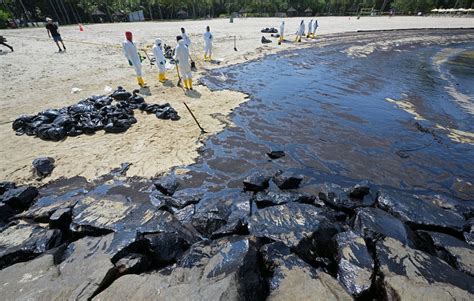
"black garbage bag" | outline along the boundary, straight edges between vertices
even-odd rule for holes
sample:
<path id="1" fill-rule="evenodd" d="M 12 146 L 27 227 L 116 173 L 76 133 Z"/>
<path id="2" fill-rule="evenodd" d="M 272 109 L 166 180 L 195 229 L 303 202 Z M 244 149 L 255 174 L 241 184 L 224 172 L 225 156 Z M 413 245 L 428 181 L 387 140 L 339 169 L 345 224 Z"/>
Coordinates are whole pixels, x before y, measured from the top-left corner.
<path id="1" fill-rule="evenodd" d="M 268 39 L 267 39 L 263 36 L 262 35 L 261 42 L 263 44 L 272 43 L 272 41 Z"/>
<path id="2" fill-rule="evenodd" d="M 261 30 L 261 33 L 278 33 L 278 30 L 277 29 L 272 27 L 273 28 L 265 28 Z"/>
<path id="3" fill-rule="evenodd" d="M 144 98 L 142 96 L 135 94 L 129 98 L 128 101 L 129 103 L 136 104 L 140 104 L 145 102 Z"/>
<path id="4" fill-rule="evenodd" d="M 52 122 L 61 114 L 59 110 L 49 109 L 50 110 L 45 110 L 38 115 L 46 117 L 48 119 L 42 119 L 46 121 Z"/>
<path id="5" fill-rule="evenodd" d="M 132 95 L 132 94 L 124 89 L 120 86 L 117 87 L 117 88 L 111 95 L 112 98 L 119 101 L 124 100 L 125 100 L 129 99 Z"/>
<path id="6" fill-rule="evenodd" d="M 155 114 L 157 118 L 162 119 L 164 119 L 179 120 L 180 118 L 177 112 L 171 106 L 167 106 L 158 109 Z"/>
<path id="7" fill-rule="evenodd" d="M 105 124 L 104 130 L 109 133 L 118 133 L 125 132 L 130 126 L 131 125 L 128 120 L 120 119 L 119 119 L 109 123 L 106 126 Z"/>
<path id="8" fill-rule="evenodd" d="M 34 173 L 38 176 L 42 178 L 47 176 L 50 175 L 53 170 L 55 166 L 54 165 L 55 161 L 53 158 L 47 157 L 41 157 L 34 159 L 33 164 L 32 162 L 34 169 Z"/>
<path id="9" fill-rule="evenodd" d="M 34 116 L 22 115 L 15 120 L 12 125 L 13 130 L 17 131 L 18 130 L 25 127 L 28 124 L 32 122 Z"/>

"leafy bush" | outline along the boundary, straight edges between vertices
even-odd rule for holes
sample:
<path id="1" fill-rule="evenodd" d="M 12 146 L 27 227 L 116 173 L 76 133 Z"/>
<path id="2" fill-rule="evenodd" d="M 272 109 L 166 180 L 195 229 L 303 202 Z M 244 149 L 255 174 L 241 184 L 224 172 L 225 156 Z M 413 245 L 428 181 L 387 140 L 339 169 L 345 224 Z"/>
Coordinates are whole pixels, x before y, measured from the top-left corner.
<path id="1" fill-rule="evenodd" d="M 0 9 L 0 28 L 4 28 L 8 27 L 6 26 L 9 19 L 11 18 L 9 13 L 5 11 Z"/>

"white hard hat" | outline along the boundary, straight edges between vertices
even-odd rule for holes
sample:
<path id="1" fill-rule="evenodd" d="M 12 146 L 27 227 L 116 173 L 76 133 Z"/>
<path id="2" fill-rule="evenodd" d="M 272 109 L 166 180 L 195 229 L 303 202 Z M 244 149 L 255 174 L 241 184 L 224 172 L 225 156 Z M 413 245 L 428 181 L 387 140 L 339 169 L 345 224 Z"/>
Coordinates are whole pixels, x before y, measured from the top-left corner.
<path id="1" fill-rule="evenodd" d="M 52 19 L 48 17 L 46 19 L 47 22 L 52 21 Z"/>

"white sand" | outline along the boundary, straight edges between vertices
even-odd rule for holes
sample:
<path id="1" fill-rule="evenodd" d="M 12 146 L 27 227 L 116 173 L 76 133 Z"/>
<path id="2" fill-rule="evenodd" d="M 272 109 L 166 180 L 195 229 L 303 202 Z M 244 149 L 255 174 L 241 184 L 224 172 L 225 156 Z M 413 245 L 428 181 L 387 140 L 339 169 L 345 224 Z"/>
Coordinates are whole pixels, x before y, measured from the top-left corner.
<path id="1" fill-rule="evenodd" d="M 151 68 L 144 62 L 145 78 L 151 86 L 151 96 L 145 97 L 148 103 L 161 103 L 168 102 L 179 111 L 182 119 L 176 122 L 159 120 L 152 115 L 137 113 L 138 122 L 124 134 L 107 134 L 99 132 L 91 136 L 83 135 L 60 142 L 50 142 L 27 136 L 16 136 L 8 122 L 23 114 L 32 114 L 48 108 L 58 108 L 75 103 L 82 98 L 95 94 L 102 94 L 106 85 L 113 87 L 121 85 L 130 90 L 136 87 L 134 72 L 122 55 L 119 46 L 125 30 L 131 30 L 141 47 L 149 48 L 157 36 L 172 46 L 181 26 L 185 26 L 193 42 L 192 50 L 199 69 L 198 77 L 204 75 L 207 69 L 219 67 L 218 65 L 202 62 L 202 34 L 206 25 L 210 25 L 215 38 L 214 57 L 223 60 L 220 66 L 233 64 L 285 49 L 290 49 L 324 41 L 324 36 L 300 44 L 286 43 L 280 46 L 275 43 L 262 45 L 260 29 L 264 27 L 279 27 L 280 19 L 274 18 L 236 19 L 232 25 L 227 19 L 196 21 L 101 24 L 85 26 L 85 32 L 80 32 L 78 26 L 59 27 L 67 48 L 67 53 L 60 54 L 52 41 L 48 39 L 45 28 L 36 28 L 16 30 L 0 30 L 0 35 L 4 35 L 15 49 L 14 53 L 0 54 L 0 140 L 3 144 L 0 150 L 0 179 L 20 181 L 33 181 L 30 162 L 38 156 L 50 156 L 56 159 L 57 166 L 52 175 L 43 181 L 80 175 L 90 179 L 107 172 L 126 161 L 133 164 L 128 174 L 151 177 L 174 166 L 191 164 L 198 155 L 197 149 L 200 145 L 198 130 L 182 104 L 183 100 L 187 102 L 210 135 L 215 134 L 225 126 L 225 116 L 246 99 L 243 94 L 225 91 L 212 94 L 205 86 L 196 86 L 196 93 L 186 96 L 180 88 L 164 86 L 156 81 L 156 70 Z M 474 18 L 412 17 L 364 17 L 359 20 L 346 17 L 320 17 L 318 34 L 325 34 L 361 30 L 416 28 L 443 28 L 474 27 Z M 292 39 L 301 18 L 286 19 L 286 31 L 288 39 Z M 238 53 L 233 50 L 233 36 L 237 37 Z M 175 71 L 167 73 L 169 78 L 176 84 Z M 71 94 L 72 87 L 83 89 L 78 94 Z"/>

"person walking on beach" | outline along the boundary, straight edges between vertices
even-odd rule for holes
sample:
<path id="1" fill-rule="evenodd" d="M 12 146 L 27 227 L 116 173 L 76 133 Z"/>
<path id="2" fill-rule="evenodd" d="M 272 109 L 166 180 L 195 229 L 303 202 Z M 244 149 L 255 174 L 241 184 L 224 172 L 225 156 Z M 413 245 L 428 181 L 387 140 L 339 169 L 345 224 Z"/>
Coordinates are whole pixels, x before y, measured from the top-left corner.
<path id="1" fill-rule="evenodd" d="M 282 21 L 280 27 L 280 36 L 279 43 L 278 42 L 279 46 L 284 39 L 285 23 L 285 21 Z"/>
<path id="2" fill-rule="evenodd" d="M 181 36 L 183 40 L 185 45 L 189 48 L 192 42 L 191 41 L 191 40 L 186 33 L 184 28 L 182 26 L 181 31 Z"/>
<path id="3" fill-rule="evenodd" d="M 137 48 L 133 42 L 133 36 L 131 32 L 127 31 L 125 34 L 126 39 L 122 42 L 123 52 L 124 56 L 126 57 L 129 63 L 129 65 L 134 67 L 136 74 L 137 81 L 140 87 L 146 87 L 146 83 L 143 79 L 142 74 L 141 61 Z"/>
<path id="4" fill-rule="evenodd" d="M 211 32 L 210 31 L 210 27 L 208 26 L 206 27 L 206 31 L 204 34 L 204 60 L 207 61 L 205 60 L 211 61 L 212 59 L 212 49 L 213 45 L 212 44 L 213 40 L 213 36 Z"/>
<path id="5" fill-rule="evenodd" d="M 46 27 L 49 38 L 51 38 L 51 36 L 58 47 L 59 51 L 60 52 L 64 51 L 67 49 L 66 48 L 59 33 L 58 26 L 55 24 L 53 22 L 51 18 L 46 18 L 47 23 Z M 62 50 L 58 42 L 61 42 L 63 48 Z"/>
<path id="6" fill-rule="evenodd" d="M 318 27 L 319 27 L 318 22 L 319 21 L 315 20 L 313 25 L 312 38 L 315 38 L 315 33 Z"/>
<path id="7" fill-rule="evenodd" d="M 313 19 L 311 19 L 308 24 L 308 31 L 306 37 L 306 38 L 310 38 L 312 33 L 313 27 Z"/>
<path id="8" fill-rule="evenodd" d="M 165 66 L 166 64 L 166 60 L 163 53 L 162 46 L 162 40 L 158 38 L 158 39 L 155 40 L 155 44 L 152 49 L 155 59 L 155 63 L 159 71 L 158 79 L 161 83 L 167 81 L 166 74 L 165 75 L 166 70 Z"/>
<path id="9" fill-rule="evenodd" d="M 192 85 L 192 75 L 190 63 L 189 50 L 185 43 L 185 42 L 181 36 L 177 36 L 177 41 L 178 43 L 175 49 L 174 59 L 177 63 L 178 71 L 183 79 L 184 83 L 184 88 L 186 89 L 193 90 Z"/>
<path id="10" fill-rule="evenodd" d="M 296 37 L 295 42 L 301 42 L 301 39 L 304 34 L 305 30 L 305 27 L 304 20 L 302 20 L 299 26 L 299 28 L 296 34 Z"/>
<path id="11" fill-rule="evenodd" d="M 13 51 L 14 53 L 14 51 L 13 47 L 7 44 L 6 42 L 7 42 L 6 38 L 5 38 L 2 36 L 0 36 L 0 45 L 2 45 L 10 49 L 12 53 Z"/>

